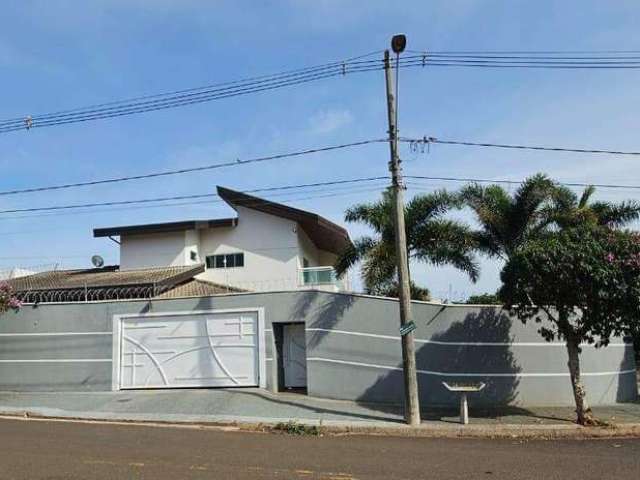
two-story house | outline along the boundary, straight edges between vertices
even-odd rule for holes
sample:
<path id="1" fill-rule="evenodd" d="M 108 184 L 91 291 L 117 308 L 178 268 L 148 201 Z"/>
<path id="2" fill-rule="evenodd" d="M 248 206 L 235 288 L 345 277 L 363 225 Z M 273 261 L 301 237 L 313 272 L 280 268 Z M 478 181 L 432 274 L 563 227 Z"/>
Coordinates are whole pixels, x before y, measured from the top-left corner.
<path id="1" fill-rule="evenodd" d="M 108 237 L 120 243 L 120 271 L 161 267 L 177 267 L 204 264 L 204 271 L 195 278 L 217 284 L 253 291 L 284 290 L 303 288 L 318 288 L 331 291 L 349 290 L 348 282 L 336 279 L 333 268 L 337 255 L 351 243 L 348 232 L 343 228 L 319 215 L 218 186 L 217 194 L 238 213 L 235 217 L 204 220 L 192 220 L 167 223 L 99 228 L 94 230 L 94 237 Z"/>

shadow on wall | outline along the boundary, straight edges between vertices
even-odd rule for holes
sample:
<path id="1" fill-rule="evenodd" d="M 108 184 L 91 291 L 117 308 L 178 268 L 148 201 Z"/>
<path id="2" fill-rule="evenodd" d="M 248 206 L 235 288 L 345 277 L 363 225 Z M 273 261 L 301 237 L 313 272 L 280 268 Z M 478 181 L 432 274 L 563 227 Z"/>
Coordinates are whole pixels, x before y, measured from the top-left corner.
<path id="1" fill-rule="evenodd" d="M 634 339 L 624 338 L 624 341 L 630 343 L 631 345 L 626 346 L 623 358 L 620 364 L 619 370 L 623 372 L 630 370 L 635 370 L 635 373 L 622 373 L 617 376 L 617 384 L 616 401 L 620 403 L 634 403 L 640 401 L 639 393 L 640 385 L 640 369 L 637 363 L 636 353 L 632 343 Z"/>
<path id="2" fill-rule="evenodd" d="M 418 373 L 419 392 L 421 407 L 432 406 L 458 406 L 459 394 L 449 392 L 441 382 L 483 382 L 487 385 L 482 392 L 471 394 L 470 400 L 471 404 L 491 407 L 515 404 L 519 382 L 517 375 L 521 370 L 508 344 L 513 341 L 511 333 L 512 320 L 503 312 L 494 308 L 484 308 L 478 313 L 468 313 L 463 320 L 453 323 L 446 331 L 434 335 L 430 340 L 437 343 L 416 344 L 417 370 L 430 373 Z M 402 371 L 396 370 L 385 373 L 359 397 L 358 401 L 367 403 L 379 401 L 401 402 L 403 389 Z M 500 374 L 505 376 L 460 376 L 455 373 Z M 466 343 L 496 343 L 505 345 L 471 345 Z"/>
<path id="3" fill-rule="evenodd" d="M 298 293 L 298 298 L 290 316 L 290 321 L 294 322 L 304 320 L 311 318 L 315 319 L 313 325 L 307 323 L 306 328 L 312 326 L 316 328 L 331 329 L 341 320 L 345 312 L 352 307 L 354 300 L 354 296 L 350 295 L 335 295 L 328 293 L 323 293 L 316 291 L 310 291 Z M 307 347 L 311 349 L 319 345 L 328 333 L 324 331 L 307 332 Z"/>

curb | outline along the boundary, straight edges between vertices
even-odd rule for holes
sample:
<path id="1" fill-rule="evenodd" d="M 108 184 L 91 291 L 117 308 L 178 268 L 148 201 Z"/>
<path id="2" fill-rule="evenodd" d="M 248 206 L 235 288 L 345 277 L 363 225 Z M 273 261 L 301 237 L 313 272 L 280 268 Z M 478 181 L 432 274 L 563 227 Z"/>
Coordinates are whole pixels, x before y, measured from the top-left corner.
<path id="1" fill-rule="evenodd" d="M 417 428 L 389 422 L 376 424 L 332 421 L 277 419 L 260 419 L 248 417 L 226 418 L 209 417 L 195 420 L 174 418 L 164 419 L 143 414 L 120 417 L 116 414 L 100 414 L 85 412 L 70 415 L 13 409 L 8 411 L 0 410 L 0 418 L 27 421 L 58 421 L 84 423 L 175 428 L 207 429 L 242 432 L 258 432 L 278 434 L 287 434 L 282 424 L 292 422 L 296 425 L 313 429 L 308 435 L 356 435 L 389 436 L 413 438 L 465 438 L 488 439 L 537 439 L 541 440 L 564 439 L 584 440 L 589 439 L 624 438 L 640 438 L 640 423 L 613 424 L 601 427 L 585 427 L 577 425 L 520 425 L 512 424 L 494 425 L 472 424 L 464 426 L 460 425 L 444 425 L 427 421 Z"/>

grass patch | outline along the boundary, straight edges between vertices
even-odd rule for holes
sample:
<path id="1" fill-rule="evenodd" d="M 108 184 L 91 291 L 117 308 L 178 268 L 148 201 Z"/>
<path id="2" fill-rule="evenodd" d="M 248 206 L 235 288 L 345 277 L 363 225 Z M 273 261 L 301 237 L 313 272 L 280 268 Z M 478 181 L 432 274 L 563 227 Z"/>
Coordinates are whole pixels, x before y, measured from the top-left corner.
<path id="1" fill-rule="evenodd" d="M 292 435 L 307 436 L 317 436 L 321 435 L 321 427 L 314 425 L 308 425 L 302 424 L 294 420 L 291 420 L 285 423 L 282 422 L 275 425 L 274 430 L 280 432 Z"/>

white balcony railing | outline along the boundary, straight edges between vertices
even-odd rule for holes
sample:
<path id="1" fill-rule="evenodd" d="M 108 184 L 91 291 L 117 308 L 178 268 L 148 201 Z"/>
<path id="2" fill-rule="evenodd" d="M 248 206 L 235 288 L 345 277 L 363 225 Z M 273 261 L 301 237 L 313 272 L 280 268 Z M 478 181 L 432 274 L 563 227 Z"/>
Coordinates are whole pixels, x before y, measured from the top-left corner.
<path id="1" fill-rule="evenodd" d="M 337 290 L 345 290 L 345 284 L 343 279 L 337 279 L 334 269 L 330 266 L 323 266 L 319 267 L 315 267 L 299 268 L 299 285 L 303 287 L 320 286 L 330 287 L 333 286 Z"/>

